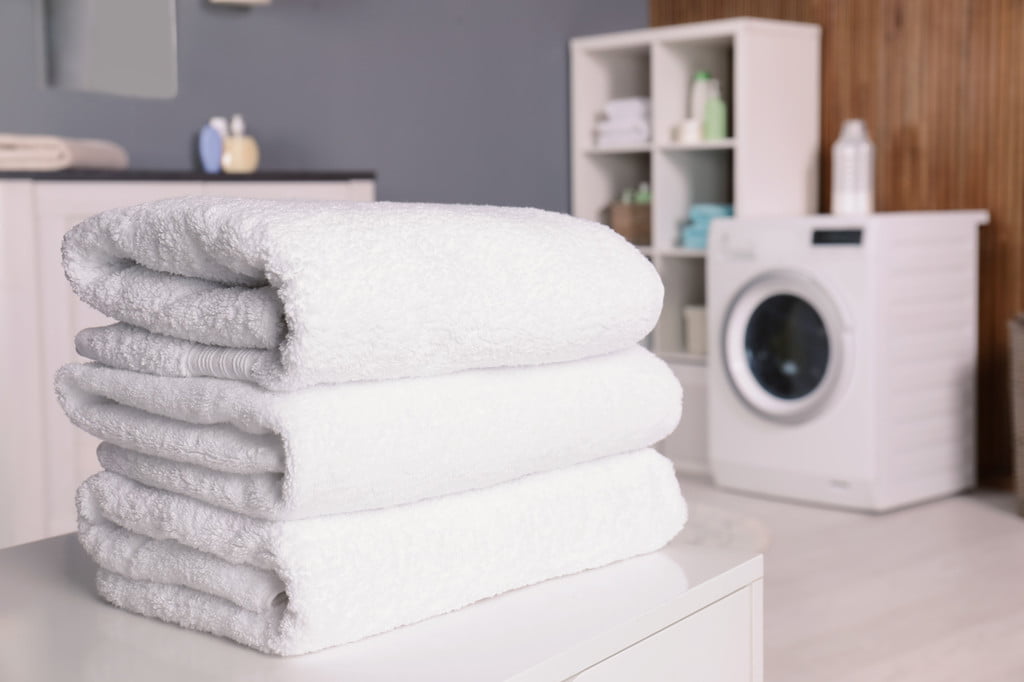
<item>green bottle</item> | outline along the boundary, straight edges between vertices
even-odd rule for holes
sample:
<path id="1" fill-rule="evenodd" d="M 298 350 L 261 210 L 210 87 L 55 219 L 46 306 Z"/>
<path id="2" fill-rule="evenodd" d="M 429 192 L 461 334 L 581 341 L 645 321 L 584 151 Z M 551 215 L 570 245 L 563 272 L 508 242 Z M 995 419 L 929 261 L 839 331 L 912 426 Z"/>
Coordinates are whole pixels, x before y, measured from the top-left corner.
<path id="1" fill-rule="evenodd" d="M 709 85 L 708 98 L 706 102 L 702 128 L 704 141 L 720 140 L 728 137 L 727 124 L 727 108 L 721 94 L 720 85 L 717 80 L 712 79 Z"/>

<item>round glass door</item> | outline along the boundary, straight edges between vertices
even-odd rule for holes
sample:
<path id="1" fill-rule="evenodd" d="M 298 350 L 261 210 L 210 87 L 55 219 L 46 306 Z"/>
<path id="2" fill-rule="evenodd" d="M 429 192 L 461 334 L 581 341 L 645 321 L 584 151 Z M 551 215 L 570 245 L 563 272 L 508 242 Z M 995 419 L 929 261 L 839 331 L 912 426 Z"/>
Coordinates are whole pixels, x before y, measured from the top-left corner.
<path id="1" fill-rule="evenodd" d="M 748 322 L 745 337 L 745 347 L 748 364 L 753 375 L 762 388 L 778 398 L 791 400 L 804 397 L 818 387 L 825 376 L 829 358 L 829 346 L 828 333 L 820 316 L 812 306 L 801 298 L 790 294 L 779 294 L 766 299 L 755 308 Z"/>
<path id="2" fill-rule="evenodd" d="M 726 369 L 733 387 L 748 406 L 765 417 L 786 421 L 801 421 L 812 416 L 823 408 L 838 381 L 847 338 L 838 308 L 822 288 L 809 278 L 797 273 L 771 273 L 753 281 L 735 298 L 726 318 L 723 340 Z"/>

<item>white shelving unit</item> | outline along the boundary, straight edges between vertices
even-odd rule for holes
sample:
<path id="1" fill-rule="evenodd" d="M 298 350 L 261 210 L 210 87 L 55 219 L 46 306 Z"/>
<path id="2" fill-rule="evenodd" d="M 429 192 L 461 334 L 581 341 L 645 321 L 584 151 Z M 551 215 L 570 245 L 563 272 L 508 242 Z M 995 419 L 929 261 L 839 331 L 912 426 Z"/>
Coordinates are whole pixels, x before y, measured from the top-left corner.
<path id="1" fill-rule="evenodd" d="M 704 302 L 706 274 L 703 251 L 678 247 L 678 233 L 692 202 L 732 202 L 736 215 L 796 215 L 817 212 L 820 114 L 820 25 L 751 18 L 736 18 L 582 37 L 570 41 L 571 71 L 572 211 L 576 215 L 606 223 L 606 209 L 623 189 L 647 180 L 652 188 L 652 244 L 640 247 L 661 273 L 666 289 L 664 310 L 651 339 L 653 349 L 674 367 L 687 392 L 682 426 L 661 447 L 683 470 L 706 470 L 706 421 L 704 356 L 686 352 L 682 307 Z M 719 79 L 729 115 L 728 139 L 686 145 L 673 141 L 671 131 L 684 118 L 691 80 L 700 69 Z M 594 148 L 594 126 L 606 101 L 629 96 L 650 96 L 652 135 L 650 144 L 614 149 Z"/>

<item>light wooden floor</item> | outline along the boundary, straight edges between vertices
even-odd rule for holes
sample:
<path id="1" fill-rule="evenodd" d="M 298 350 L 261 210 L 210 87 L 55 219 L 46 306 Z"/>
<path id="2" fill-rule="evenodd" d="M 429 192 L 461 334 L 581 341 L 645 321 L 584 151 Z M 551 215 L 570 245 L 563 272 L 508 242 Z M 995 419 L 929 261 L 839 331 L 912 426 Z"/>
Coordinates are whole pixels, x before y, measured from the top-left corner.
<path id="1" fill-rule="evenodd" d="M 699 532 L 718 536 L 708 541 L 765 545 L 765 661 L 767 682 L 953 682 L 1024 681 L 1024 520 L 1013 513 L 1010 495 L 990 492 L 961 496 L 884 515 L 865 515 L 786 503 L 720 491 L 701 478 L 683 477 L 681 486 L 694 514 L 704 519 Z"/>

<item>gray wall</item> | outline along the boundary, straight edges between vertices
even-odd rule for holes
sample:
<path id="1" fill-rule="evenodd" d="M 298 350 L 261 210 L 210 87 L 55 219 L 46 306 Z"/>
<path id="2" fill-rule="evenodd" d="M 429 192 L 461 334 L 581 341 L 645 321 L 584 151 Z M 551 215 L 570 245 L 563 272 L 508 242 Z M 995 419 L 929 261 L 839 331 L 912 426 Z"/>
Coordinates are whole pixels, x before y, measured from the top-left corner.
<path id="1" fill-rule="evenodd" d="M 43 86 L 38 0 L 0 0 L 0 131 L 106 137 L 126 146 L 136 168 L 185 169 L 193 167 L 193 132 L 213 113 L 243 112 L 262 146 L 265 169 L 375 169 L 379 174 L 381 199 L 529 205 L 564 211 L 569 209 L 567 39 L 572 36 L 641 27 L 647 24 L 647 0 L 276 0 L 270 7 L 244 10 L 211 7 L 203 0 L 178 0 L 179 94 L 175 100 L 142 100 L 52 90 Z"/>

